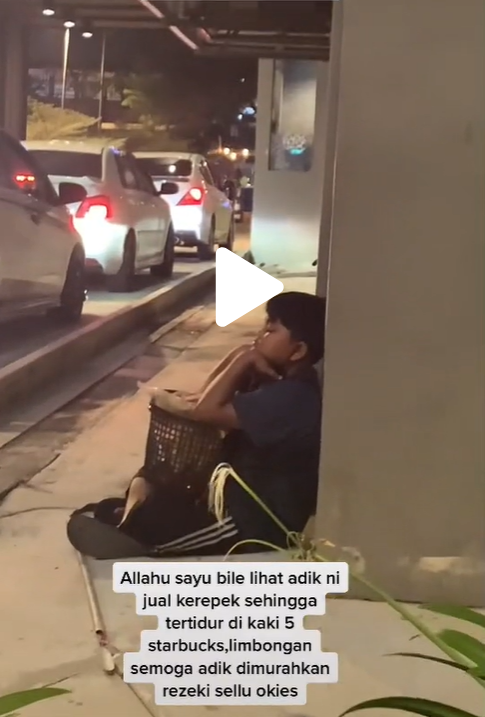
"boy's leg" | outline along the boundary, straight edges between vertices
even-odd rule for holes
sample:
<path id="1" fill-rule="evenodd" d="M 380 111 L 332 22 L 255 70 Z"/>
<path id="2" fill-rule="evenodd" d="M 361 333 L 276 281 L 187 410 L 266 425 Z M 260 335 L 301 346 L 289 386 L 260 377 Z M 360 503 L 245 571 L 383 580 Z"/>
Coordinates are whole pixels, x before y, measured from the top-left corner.
<path id="1" fill-rule="evenodd" d="M 118 522 L 118 527 L 122 527 L 127 521 L 133 513 L 133 511 L 144 503 L 149 497 L 152 491 L 150 486 L 143 476 L 143 468 L 138 473 L 132 480 L 126 494 L 126 498 L 124 508 Z"/>
<path id="2" fill-rule="evenodd" d="M 164 490 L 158 489 L 139 507 L 131 515 L 124 528 L 125 531 L 141 542 L 157 547 L 161 557 L 188 555 L 213 555 L 224 554 L 240 539 L 234 521 L 229 517 L 219 524 L 208 508 L 206 502 L 196 502 L 190 493 L 168 489 Z"/>

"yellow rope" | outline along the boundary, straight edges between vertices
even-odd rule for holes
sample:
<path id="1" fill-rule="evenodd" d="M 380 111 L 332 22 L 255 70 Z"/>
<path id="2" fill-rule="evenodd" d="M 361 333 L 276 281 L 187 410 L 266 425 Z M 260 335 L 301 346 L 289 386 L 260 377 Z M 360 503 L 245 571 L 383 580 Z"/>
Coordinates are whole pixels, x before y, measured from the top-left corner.
<path id="1" fill-rule="evenodd" d="M 208 500 L 209 510 L 215 515 L 216 519 L 219 524 L 223 522 L 225 515 L 224 492 L 226 482 L 232 473 L 232 469 L 230 465 L 226 463 L 221 463 L 215 469 L 210 479 L 209 486 L 209 496 Z"/>

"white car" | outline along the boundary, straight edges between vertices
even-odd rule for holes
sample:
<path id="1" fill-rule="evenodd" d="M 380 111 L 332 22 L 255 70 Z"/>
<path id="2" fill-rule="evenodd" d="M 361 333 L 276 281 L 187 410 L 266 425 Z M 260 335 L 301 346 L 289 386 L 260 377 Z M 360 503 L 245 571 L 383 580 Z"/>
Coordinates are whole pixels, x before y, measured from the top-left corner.
<path id="1" fill-rule="evenodd" d="M 89 272 L 104 274 L 109 291 L 133 291 L 135 274 L 149 268 L 154 276 L 168 279 L 173 273 L 175 239 L 169 205 L 159 194 L 150 178 L 139 166 L 133 156 L 109 146 L 89 142 L 56 140 L 48 142 L 31 141 L 24 144 L 47 173 L 56 188 L 62 182 L 78 183 L 85 189 L 85 200 L 69 207 L 73 215 L 74 226 L 82 237 L 86 258 L 86 267 Z M 177 192 L 178 188 L 176 184 L 166 183 L 163 188 L 163 193 Z"/>
<path id="2" fill-rule="evenodd" d="M 81 316 L 85 298 L 85 256 L 81 238 L 72 225 L 72 217 L 64 204 L 79 200 L 81 193 L 78 186 L 67 183 L 60 185 L 58 195 L 47 176 L 19 142 L 0 129 L 0 320 L 8 320 L 23 314 L 57 308 L 59 315 L 70 321 L 77 321 Z"/>
<path id="3" fill-rule="evenodd" d="M 151 177 L 157 188 L 161 189 L 165 182 L 177 182 L 178 192 L 167 198 L 171 206 L 173 223 L 178 246 L 197 247 L 200 260 L 213 258 L 216 245 L 232 250 L 234 242 L 234 227 L 233 204 L 224 192 L 217 187 L 204 156 L 196 154 L 171 152 L 137 152 L 135 155 L 139 163 Z"/>

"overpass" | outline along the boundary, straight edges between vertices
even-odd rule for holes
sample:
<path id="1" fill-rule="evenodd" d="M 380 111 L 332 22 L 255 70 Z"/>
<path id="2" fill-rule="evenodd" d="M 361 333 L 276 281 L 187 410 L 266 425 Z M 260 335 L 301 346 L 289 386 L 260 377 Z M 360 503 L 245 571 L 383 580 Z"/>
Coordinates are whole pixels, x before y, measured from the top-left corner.
<path id="1" fill-rule="evenodd" d="M 75 22 L 78 27 L 95 30 L 108 29 L 170 30 L 191 49 L 198 54 L 223 58 L 227 53 L 258 57 L 294 57 L 322 60 L 328 59 L 330 25 L 332 2 L 299 1 L 297 13 L 293 3 L 266 0 L 262 2 L 245 1 L 191 2 L 161 2 L 157 0 L 14 0 L 0 0 L 0 125 L 19 138 L 24 137 L 26 120 L 26 89 L 27 75 L 26 48 L 28 44 L 28 35 L 39 27 L 62 27 L 65 21 Z M 55 14 L 45 15 L 49 10 Z"/>

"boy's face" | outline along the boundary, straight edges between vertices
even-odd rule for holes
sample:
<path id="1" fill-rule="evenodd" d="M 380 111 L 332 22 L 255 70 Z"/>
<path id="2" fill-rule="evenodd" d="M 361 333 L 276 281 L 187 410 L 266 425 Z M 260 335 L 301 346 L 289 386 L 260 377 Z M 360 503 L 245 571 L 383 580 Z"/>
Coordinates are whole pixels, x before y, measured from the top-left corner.
<path id="1" fill-rule="evenodd" d="M 303 359 L 307 352 L 306 346 L 300 342 L 295 341 L 288 330 L 278 321 L 273 321 L 266 319 L 265 323 L 255 340 L 255 346 L 257 350 L 266 360 L 269 364 L 277 369 L 284 369 Z"/>

